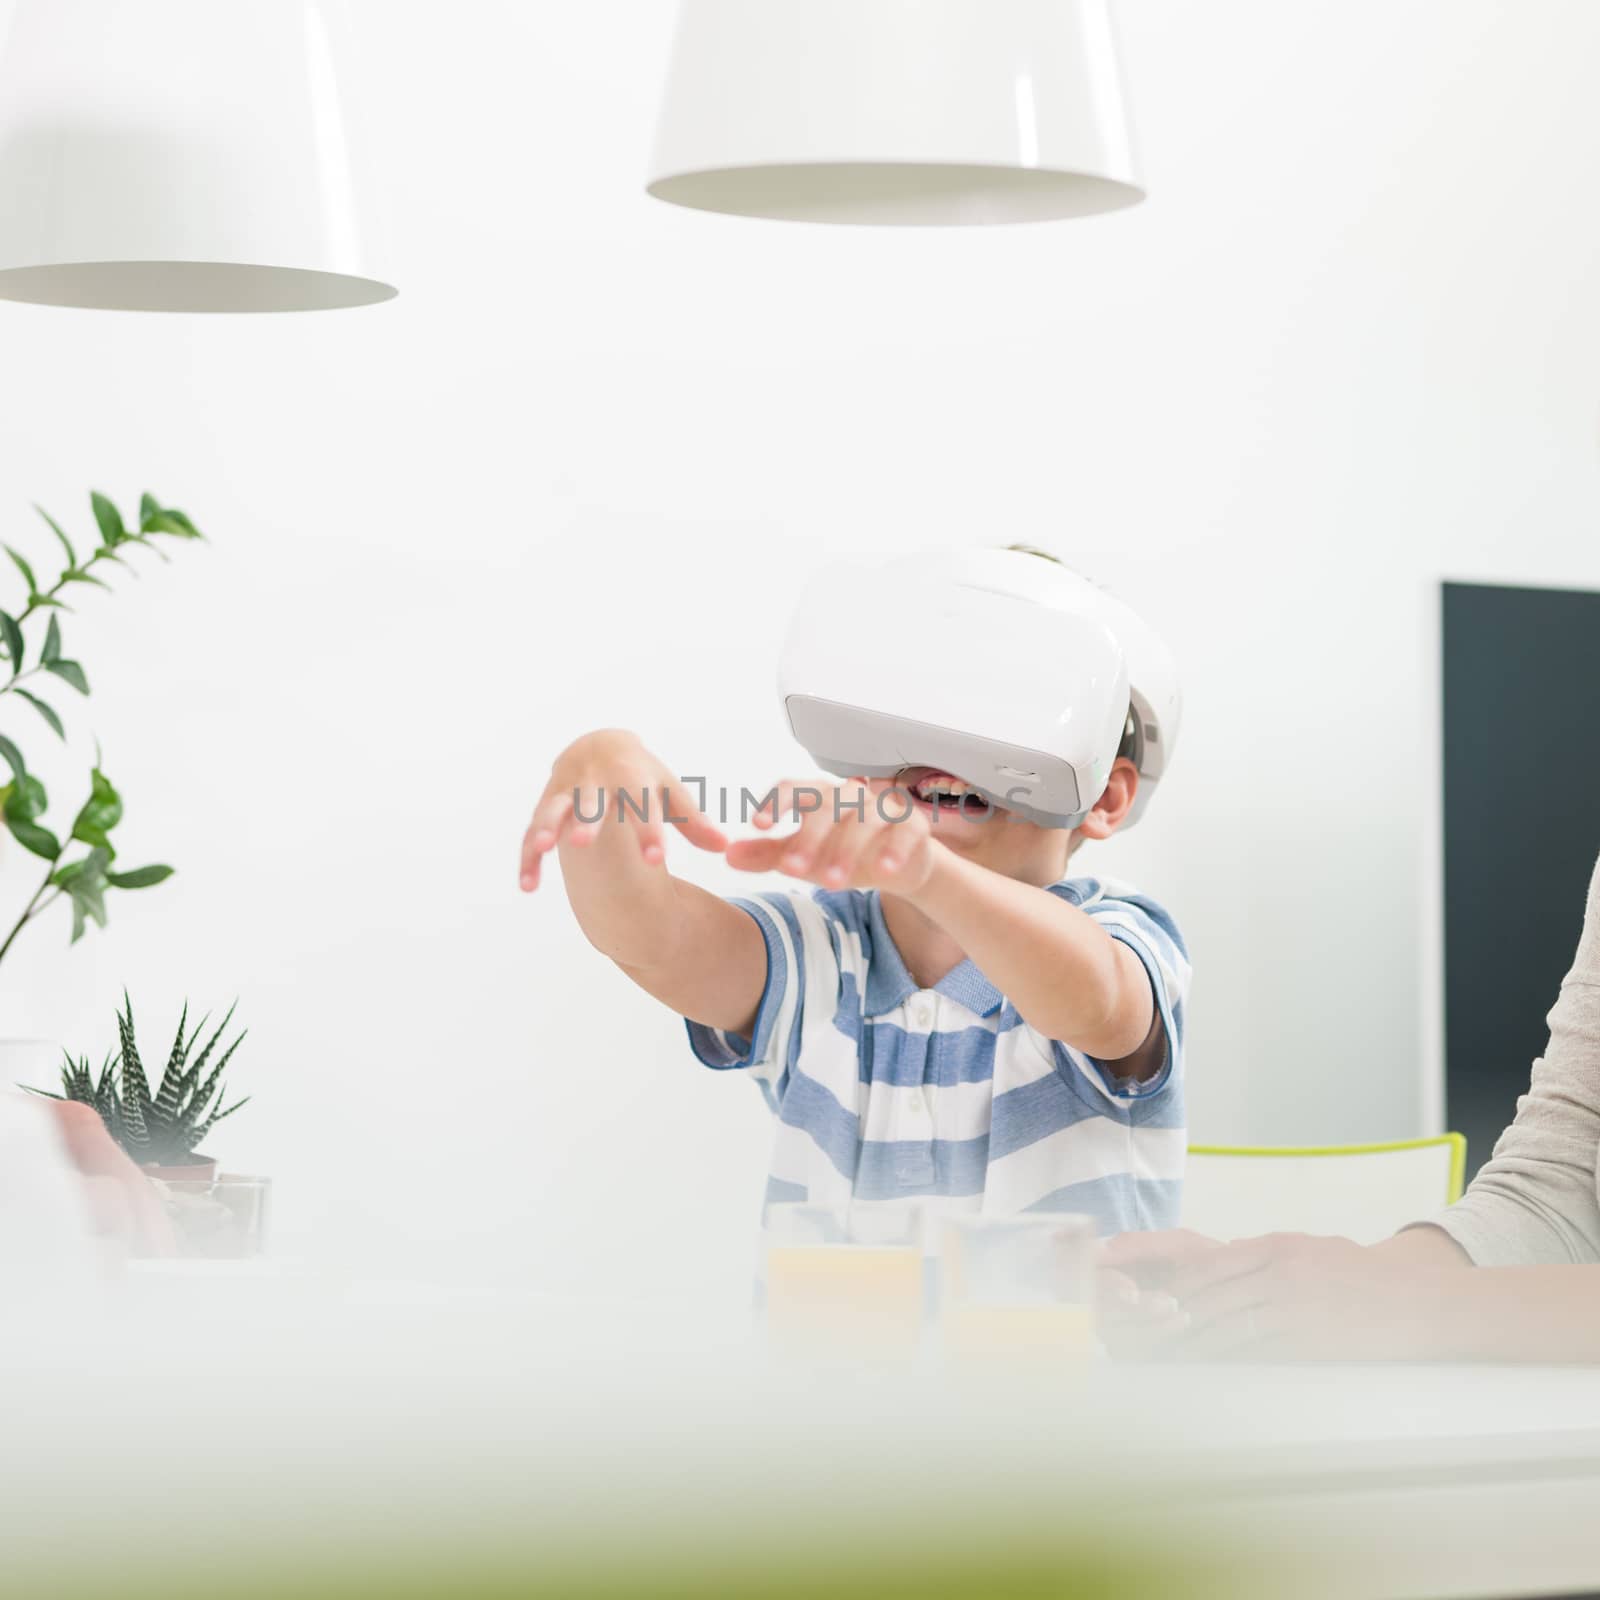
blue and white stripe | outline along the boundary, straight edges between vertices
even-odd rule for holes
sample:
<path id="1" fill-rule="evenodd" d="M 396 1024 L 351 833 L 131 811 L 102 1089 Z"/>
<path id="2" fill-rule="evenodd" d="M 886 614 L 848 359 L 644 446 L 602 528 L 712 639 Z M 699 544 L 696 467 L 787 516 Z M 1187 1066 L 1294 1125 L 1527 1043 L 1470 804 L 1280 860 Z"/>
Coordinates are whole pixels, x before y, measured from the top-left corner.
<path id="1" fill-rule="evenodd" d="M 735 901 L 760 927 L 769 959 L 766 986 L 750 1040 L 690 1022 L 689 1037 L 696 1056 L 713 1069 L 744 1069 L 760 1086 L 777 1121 L 767 1198 L 859 1207 L 918 1199 L 937 1212 L 1074 1211 L 1092 1215 L 1103 1234 L 1177 1224 L 1185 1147 L 1182 1083 L 1183 1011 L 1190 969 L 1182 936 L 1161 906 L 1121 886 L 1086 878 L 1062 880 L 1050 888 L 1135 952 L 1148 973 L 1167 1040 L 1166 1064 L 1145 1084 L 1118 1080 L 1094 1059 L 1031 1028 L 971 961 L 964 961 L 932 988 L 918 989 L 886 928 L 878 895 L 859 891 L 774 893 Z"/>

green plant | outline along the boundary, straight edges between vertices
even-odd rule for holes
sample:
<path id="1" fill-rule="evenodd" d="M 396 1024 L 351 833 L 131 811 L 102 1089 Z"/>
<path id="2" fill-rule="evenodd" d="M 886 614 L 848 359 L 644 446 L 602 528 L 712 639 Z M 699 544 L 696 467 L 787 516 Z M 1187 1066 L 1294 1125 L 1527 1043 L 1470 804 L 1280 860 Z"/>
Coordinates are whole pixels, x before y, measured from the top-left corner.
<path id="1" fill-rule="evenodd" d="M 187 515 L 144 494 L 137 528 L 129 528 L 114 503 L 98 491 L 90 496 L 100 543 L 81 561 L 70 539 L 53 517 L 36 507 L 66 554 L 66 564 L 49 587 L 41 587 L 32 563 L 8 543 L 2 547 L 26 585 L 25 604 L 15 613 L 0 608 L 0 700 L 26 704 L 64 741 L 67 729 L 56 707 L 38 692 L 51 679 L 88 696 L 88 678 L 80 662 L 64 655 L 60 615 L 71 611 L 62 594 L 78 584 L 110 589 L 101 573 L 110 565 L 130 566 L 128 553 L 141 548 L 168 560 L 156 541 L 162 536 L 192 541 L 203 537 Z M 111 870 L 117 854 L 109 836 L 124 814 L 121 796 L 101 769 L 98 752 L 88 795 L 74 816 L 65 841 L 42 821 L 48 806 L 47 792 L 14 740 L 0 732 L 0 758 L 10 770 L 11 782 L 0 787 L 0 821 L 22 847 L 48 864 L 47 872 L 0 946 L 2 960 L 26 925 L 63 896 L 72 903 L 72 943 L 81 938 L 88 920 L 104 927 L 106 889 L 132 890 L 154 886 L 173 874 L 170 866 L 152 865 L 128 871 Z M 26 624 L 43 617 L 42 635 L 31 650 Z M 85 846 L 83 853 L 67 859 L 75 843 Z"/>
<path id="2" fill-rule="evenodd" d="M 131 1001 L 124 991 L 124 1008 L 117 1016 L 120 1049 L 108 1055 L 97 1076 L 91 1073 L 88 1057 L 75 1060 L 68 1053 L 61 1069 L 62 1093 L 32 1089 L 43 1096 L 92 1105 L 115 1140 L 134 1161 L 143 1165 L 176 1166 L 185 1164 L 217 1123 L 248 1102 L 248 1096 L 222 1108 L 224 1068 L 246 1034 L 241 1031 L 204 1077 L 207 1060 L 231 1021 L 236 1002 L 196 1056 L 193 1048 L 210 1017 L 204 1017 L 187 1036 L 187 1002 L 158 1088 L 153 1095 L 137 1047 Z"/>

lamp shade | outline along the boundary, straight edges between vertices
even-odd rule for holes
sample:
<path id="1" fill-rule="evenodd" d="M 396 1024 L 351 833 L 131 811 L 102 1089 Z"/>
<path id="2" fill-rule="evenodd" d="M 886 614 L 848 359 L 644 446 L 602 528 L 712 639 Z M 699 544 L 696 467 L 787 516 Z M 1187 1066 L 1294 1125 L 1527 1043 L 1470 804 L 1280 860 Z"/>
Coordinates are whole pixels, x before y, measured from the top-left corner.
<path id="1" fill-rule="evenodd" d="M 376 302 L 396 293 L 370 262 L 371 223 L 361 210 L 356 141 L 341 87 L 342 16 L 319 0 L 17 0 L 0 59 L 0 298 L 48 304 L 131 310 L 229 312 L 327 309 Z"/>
<path id="2" fill-rule="evenodd" d="M 682 0 L 648 188 L 659 199 L 708 211 L 812 222 L 896 224 L 988 224 L 1074 217 L 1125 207 L 1142 199 L 1114 38 L 1105 0 Z"/>

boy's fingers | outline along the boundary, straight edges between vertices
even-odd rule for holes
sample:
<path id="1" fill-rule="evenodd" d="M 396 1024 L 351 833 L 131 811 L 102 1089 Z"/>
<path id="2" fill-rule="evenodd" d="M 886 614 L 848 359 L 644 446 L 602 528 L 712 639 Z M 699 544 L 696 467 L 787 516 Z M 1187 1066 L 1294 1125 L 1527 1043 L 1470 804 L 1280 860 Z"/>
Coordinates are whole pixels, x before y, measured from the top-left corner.
<path id="1" fill-rule="evenodd" d="M 830 828 L 818 851 L 812 870 L 819 879 L 830 887 L 841 887 L 852 880 L 864 862 L 869 850 L 879 842 L 882 830 L 872 806 L 872 798 L 862 784 L 850 784 L 838 789 L 838 821 L 830 820 Z"/>
<path id="2" fill-rule="evenodd" d="M 810 876 L 835 824 L 825 798 L 823 808 L 805 815 L 797 831 L 787 839 L 787 849 L 780 858 L 778 869 L 789 875 L 806 877 Z"/>
<path id="3" fill-rule="evenodd" d="M 815 779 L 783 779 L 772 786 L 752 815 L 752 820 L 765 830 L 781 824 L 803 825 L 805 820 L 827 809 L 827 797 L 833 786 Z"/>
<path id="4" fill-rule="evenodd" d="M 687 839 L 699 848 L 720 854 L 728 847 L 727 835 L 701 811 L 684 785 L 675 781 L 666 785 L 663 792 L 665 818 Z"/>
<path id="5" fill-rule="evenodd" d="M 871 877 L 892 880 L 894 876 L 908 861 L 912 842 L 902 837 L 900 828 L 890 825 L 875 827 L 870 845 L 857 862 L 857 871 Z"/>
<path id="6" fill-rule="evenodd" d="M 547 795 L 536 809 L 523 838 L 520 864 L 521 884 L 526 891 L 538 888 L 542 856 L 557 845 L 561 830 L 571 812 L 571 795 L 563 791 Z"/>
<path id="7" fill-rule="evenodd" d="M 637 830 L 640 852 L 646 862 L 652 865 L 661 864 L 665 858 L 665 848 L 664 831 L 659 812 L 651 807 L 644 818 L 629 817 Z"/>
<path id="8" fill-rule="evenodd" d="M 585 846 L 592 842 L 597 828 L 606 818 L 606 807 L 610 797 L 605 787 L 585 784 L 577 787 L 572 794 L 572 821 L 565 831 L 565 840 L 572 845 Z"/>
<path id="9" fill-rule="evenodd" d="M 869 795 L 869 808 L 876 819 L 896 826 L 906 823 L 915 812 L 915 801 L 910 791 L 887 779 L 874 779 L 867 784 Z"/>
<path id="10" fill-rule="evenodd" d="M 768 837 L 736 840 L 727 845 L 724 858 L 730 866 L 740 871 L 765 872 L 776 870 L 782 857 L 789 847 L 789 838 Z"/>

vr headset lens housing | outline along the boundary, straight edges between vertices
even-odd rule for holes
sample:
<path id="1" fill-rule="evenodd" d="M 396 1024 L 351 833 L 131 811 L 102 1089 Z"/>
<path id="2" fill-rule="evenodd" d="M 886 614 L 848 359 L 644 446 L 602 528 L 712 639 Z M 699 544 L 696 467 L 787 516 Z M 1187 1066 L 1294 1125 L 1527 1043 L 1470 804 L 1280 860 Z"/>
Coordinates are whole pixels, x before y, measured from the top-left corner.
<path id="1" fill-rule="evenodd" d="M 804 594 L 780 657 L 780 691 L 792 732 L 819 765 L 836 776 L 891 777 L 908 767 L 929 766 L 965 780 L 992 802 L 1047 826 L 1075 827 L 1103 793 L 1133 708 L 1142 778 L 1149 753 L 1152 784 L 1162 771 L 1177 724 L 1177 680 L 1163 647 L 1122 603 L 1064 567 L 1020 551 L 978 551 L 827 572 Z M 1129 658 L 1145 658 L 1143 684 Z M 1139 633 L 1131 653 L 1125 636 Z"/>

